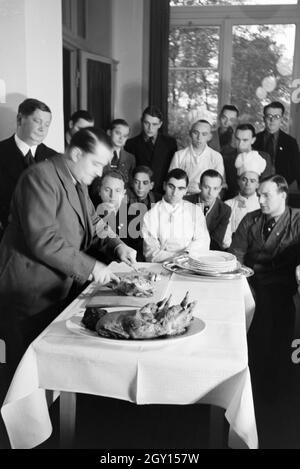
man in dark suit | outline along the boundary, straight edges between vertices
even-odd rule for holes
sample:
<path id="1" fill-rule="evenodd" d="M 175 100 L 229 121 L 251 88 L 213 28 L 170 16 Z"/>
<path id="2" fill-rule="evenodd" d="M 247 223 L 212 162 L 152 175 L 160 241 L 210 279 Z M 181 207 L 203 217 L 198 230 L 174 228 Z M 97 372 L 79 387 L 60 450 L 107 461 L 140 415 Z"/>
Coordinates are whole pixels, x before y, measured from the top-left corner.
<path id="1" fill-rule="evenodd" d="M 70 143 L 72 136 L 81 129 L 89 127 L 94 126 L 94 119 L 90 113 L 88 111 L 84 110 L 78 110 L 72 114 L 68 122 L 68 129 L 66 132 L 65 136 L 65 140 L 66 146 Z"/>
<path id="2" fill-rule="evenodd" d="M 51 111 L 47 105 L 35 99 L 27 99 L 20 104 L 18 109 L 17 122 L 17 129 L 15 135 L 5 140 L 0 142 L 0 224 L 5 229 L 7 225 L 11 199 L 18 180 L 23 171 L 30 165 L 49 158 L 58 152 L 48 147 L 41 142 L 46 138 L 51 122 Z"/>
<path id="3" fill-rule="evenodd" d="M 185 200 L 199 205 L 202 207 L 206 220 L 207 227 L 209 232 L 211 241 L 210 246 L 210 250 L 223 250 L 223 242 L 231 214 L 231 208 L 229 207 L 218 198 L 222 189 L 223 179 L 220 173 L 214 170 L 207 170 L 201 175 L 200 182 L 200 193 L 191 195 L 185 197 Z"/>
<path id="4" fill-rule="evenodd" d="M 24 352 L 26 347 L 63 308 L 68 300 L 68 295 L 75 282 L 83 284 L 90 279 L 103 285 L 115 277 L 107 266 L 89 255 L 88 251 L 93 245 L 110 257 L 124 261 L 131 265 L 135 262 L 136 252 L 124 244 L 98 217 L 88 196 L 87 187 L 96 175 L 101 175 L 103 167 L 112 159 L 110 143 L 105 133 L 91 128 L 81 130 L 74 135 L 65 154 L 50 159 L 32 167 L 22 175 L 14 193 L 11 210 L 11 219 L 3 237 L 0 247 L 0 320 L 7 347 L 8 365 L 14 366 Z"/>
<path id="5" fill-rule="evenodd" d="M 254 270 L 254 276 L 248 279 L 255 292 L 256 308 L 253 320 L 248 334 L 251 371 L 260 374 L 260 378 L 274 379 L 279 371 L 285 370 L 280 365 L 287 367 L 290 362 L 291 347 L 295 318 L 295 306 L 293 300 L 293 296 L 297 290 L 295 268 L 299 264 L 300 228 L 300 210 L 287 207 L 288 184 L 282 176 L 276 175 L 262 181 L 258 191 L 259 201 L 261 209 L 247 214 L 242 220 L 238 227 L 229 250 L 236 255 L 239 261 Z"/>
<path id="6" fill-rule="evenodd" d="M 155 106 L 149 106 L 144 111 L 141 118 L 142 126 L 142 132 L 137 136 L 128 140 L 125 146 L 126 150 L 135 156 L 137 165 L 147 166 L 151 168 L 154 174 L 154 190 L 160 193 L 163 193 L 163 183 L 168 172 L 172 158 L 177 150 L 177 144 L 175 139 L 169 136 L 161 134 L 159 131 L 163 122 L 163 117 L 161 111 Z"/>
<path id="7" fill-rule="evenodd" d="M 264 114 L 265 130 L 257 134 L 256 140 L 253 146 L 255 150 L 268 152 L 271 157 L 272 163 L 275 168 L 276 174 L 282 175 L 286 180 L 289 185 L 296 181 L 300 189 L 300 161 L 299 150 L 297 142 L 295 139 L 280 129 L 283 119 L 285 109 L 282 103 L 278 102 L 273 102 L 264 107 Z"/>

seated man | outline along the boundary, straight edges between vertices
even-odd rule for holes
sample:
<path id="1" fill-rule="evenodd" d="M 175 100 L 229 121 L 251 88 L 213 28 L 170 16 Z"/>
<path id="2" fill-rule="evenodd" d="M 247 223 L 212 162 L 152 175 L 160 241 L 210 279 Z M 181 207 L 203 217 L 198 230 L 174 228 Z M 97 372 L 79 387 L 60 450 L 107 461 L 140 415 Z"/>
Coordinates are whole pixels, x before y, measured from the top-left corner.
<path id="1" fill-rule="evenodd" d="M 125 181 L 122 173 L 117 170 L 111 169 L 104 174 L 100 180 L 98 196 L 98 203 L 96 207 L 96 212 L 110 227 L 113 231 L 121 237 L 126 237 L 127 220 L 126 207 L 126 200 L 124 200 L 125 192 Z"/>
<path id="2" fill-rule="evenodd" d="M 209 146 L 218 152 L 222 152 L 227 146 L 232 146 L 234 135 L 235 130 L 238 120 L 239 115 L 239 111 L 236 106 L 229 104 L 223 106 L 219 116 L 219 121 L 220 125 L 217 130 L 212 132 L 212 137 L 209 143 Z"/>
<path id="3" fill-rule="evenodd" d="M 147 262 L 162 262 L 185 251 L 192 250 L 197 253 L 209 250 L 210 239 L 206 225 L 204 216 L 201 208 L 182 199 L 186 195 L 188 184 L 188 176 L 182 169 L 176 168 L 168 173 L 164 186 L 165 193 L 162 200 L 156 204 L 150 211 L 145 214 L 142 227 L 142 231 L 144 242 L 144 255 Z"/>
<path id="4" fill-rule="evenodd" d="M 252 152 L 253 146 L 255 144 L 256 138 L 255 128 L 250 124 L 247 123 L 238 125 L 236 129 L 235 134 L 236 149 L 232 156 L 234 156 L 227 165 L 226 172 L 226 180 L 228 187 L 226 194 L 226 198 L 231 198 L 237 194 L 239 189 L 237 182 L 238 181 L 236 168 L 235 163 L 238 154 L 243 153 L 248 153 Z M 261 177 L 264 178 L 275 174 L 271 159 L 269 154 L 262 151 L 258 151 L 259 155 L 266 161 L 266 165 Z"/>
<path id="5" fill-rule="evenodd" d="M 68 129 L 65 135 L 65 138 L 66 146 L 70 144 L 71 139 L 73 135 L 81 129 L 94 126 L 94 119 L 88 111 L 84 110 L 79 110 L 72 114 L 72 115 L 69 120 L 68 125 Z"/>
<path id="6" fill-rule="evenodd" d="M 174 138 L 159 132 L 163 124 L 163 115 L 159 108 L 155 106 L 148 106 L 143 112 L 141 120 L 142 126 L 142 132 L 138 135 L 130 139 L 126 142 L 125 149 L 127 151 L 135 156 L 137 165 L 142 165 L 149 166 L 152 170 L 154 174 L 154 190 L 162 194 L 163 190 L 163 183 L 164 181 L 173 156 L 177 149 L 177 144 Z"/>
<path id="7" fill-rule="evenodd" d="M 42 143 L 46 137 L 51 123 L 52 116 L 50 108 L 44 103 L 35 99 L 27 99 L 19 105 L 17 117 L 17 126 L 16 133 L 9 138 L 0 142 L 0 225 L 2 225 L 2 230 L 6 229 L 12 196 L 18 181 L 23 171 L 29 166 L 35 163 L 47 159 L 56 154 L 56 151 L 48 147 Z"/>
<path id="8" fill-rule="evenodd" d="M 235 165 L 237 170 L 238 180 L 238 185 L 240 189 L 239 194 L 235 197 L 224 202 L 231 208 L 231 214 L 228 228 L 226 234 L 225 248 L 229 247 L 232 240 L 232 236 L 236 231 L 243 217 L 248 213 L 260 209 L 259 200 L 257 194 L 257 190 L 259 186 L 259 178 L 264 172 L 266 165 L 266 160 L 261 157 L 257 151 L 251 151 L 253 152 L 239 154 L 236 160 Z"/>
<path id="9" fill-rule="evenodd" d="M 296 181 L 300 189 L 300 161 L 299 150 L 297 142 L 293 137 L 281 130 L 285 109 L 282 103 L 278 102 L 273 102 L 264 107 L 264 112 L 265 130 L 257 134 L 256 141 L 254 145 L 254 149 L 260 151 L 265 151 L 270 155 L 276 174 L 282 175 L 286 180 L 289 185 Z"/>
<path id="10" fill-rule="evenodd" d="M 281 365 L 287 366 L 290 361 L 290 347 L 293 335 L 295 316 L 295 306 L 293 300 L 293 296 L 297 290 L 295 269 L 299 262 L 300 228 L 300 210 L 287 207 L 288 184 L 282 176 L 276 175 L 261 181 L 258 191 L 260 210 L 249 213 L 243 218 L 237 230 L 229 251 L 235 254 L 240 262 L 254 269 L 255 275 L 249 279 L 255 293 L 256 301 L 256 308 L 253 321 L 248 335 L 250 363 L 253 372 L 258 372 L 259 367 L 263 378 L 269 370 L 269 378 L 276 378 L 275 374 Z"/>
<path id="11" fill-rule="evenodd" d="M 197 120 L 192 126 L 190 130 L 191 145 L 175 153 L 174 157 L 171 163 L 169 171 L 175 168 L 180 168 L 186 172 L 189 179 L 188 194 L 199 193 L 199 181 L 202 173 L 208 169 L 213 169 L 219 172 L 224 179 L 224 166 L 221 154 L 210 148 L 207 144 L 211 137 L 211 126 L 209 122 L 205 120 Z"/>
<path id="12" fill-rule="evenodd" d="M 226 230 L 228 225 L 231 212 L 231 209 L 224 204 L 219 198 L 222 187 L 223 179 L 221 175 L 215 170 L 207 170 L 201 175 L 200 182 L 200 193 L 191 195 L 185 197 L 185 200 L 200 205 L 206 218 L 207 227 L 209 232 L 211 241 L 210 246 L 211 250 L 223 250 L 223 242 Z"/>
<path id="13" fill-rule="evenodd" d="M 136 165 L 135 157 L 131 154 L 124 150 L 124 146 L 128 138 L 130 130 L 129 124 L 123 119 L 115 119 L 111 124 L 109 129 L 107 132 L 111 139 L 112 144 L 113 148 L 113 158 L 110 164 L 110 168 L 114 169 L 118 169 L 123 175 L 127 186 L 132 178 L 132 173 Z"/>
<path id="14" fill-rule="evenodd" d="M 127 187 L 131 180 L 132 176 L 132 172 L 135 167 L 135 157 L 131 154 L 124 150 L 124 146 L 129 134 L 129 125 L 124 119 L 114 119 L 112 122 L 107 132 L 110 138 L 113 149 L 113 157 L 109 165 L 106 166 L 103 171 L 103 175 L 104 175 L 111 170 L 116 170 L 120 173 L 121 172 L 125 183 L 125 187 Z M 101 185 L 101 179 L 96 177 L 89 189 L 89 192 L 91 199 L 96 207 L 99 203 L 98 196 Z"/>
<path id="15" fill-rule="evenodd" d="M 161 195 L 152 190 L 154 185 L 153 178 L 153 172 L 148 166 L 138 166 L 133 170 L 131 188 L 127 190 L 127 200 L 128 208 L 127 212 L 128 228 L 128 236 L 125 243 L 137 251 L 137 261 L 144 261 L 143 250 L 143 240 L 141 232 L 141 222 L 146 212 L 151 209 L 156 202 L 161 199 Z"/>

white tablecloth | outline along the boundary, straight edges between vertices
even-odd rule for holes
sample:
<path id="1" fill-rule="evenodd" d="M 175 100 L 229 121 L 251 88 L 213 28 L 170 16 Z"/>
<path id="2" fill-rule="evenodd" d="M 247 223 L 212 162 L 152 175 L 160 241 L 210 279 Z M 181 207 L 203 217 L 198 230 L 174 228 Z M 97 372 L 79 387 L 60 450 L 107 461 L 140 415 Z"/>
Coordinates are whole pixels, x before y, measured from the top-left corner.
<path id="1" fill-rule="evenodd" d="M 257 448 L 258 443 L 250 377 L 247 362 L 246 319 L 250 322 L 254 309 L 254 302 L 246 280 L 215 280 L 186 278 L 173 273 L 166 293 L 173 293 L 173 304 L 180 301 L 188 289 L 190 293 L 190 298 L 199 300 L 194 314 L 205 321 L 206 327 L 201 333 L 190 338 L 151 345 L 104 344 L 99 339 L 73 333 L 66 326 L 66 320 L 84 309 L 85 299 L 77 299 L 30 345 L 17 370 L 1 410 L 12 448 L 31 448 L 43 442 L 51 435 L 52 429 L 44 390 L 51 390 L 92 394 L 122 399 L 139 404 L 181 404 L 204 403 L 217 405 L 226 409 L 226 417 L 230 425 L 229 443 L 231 447 L 242 447 Z M 115 265 L 115 271 L 120 271 L 120 265 Z"/>

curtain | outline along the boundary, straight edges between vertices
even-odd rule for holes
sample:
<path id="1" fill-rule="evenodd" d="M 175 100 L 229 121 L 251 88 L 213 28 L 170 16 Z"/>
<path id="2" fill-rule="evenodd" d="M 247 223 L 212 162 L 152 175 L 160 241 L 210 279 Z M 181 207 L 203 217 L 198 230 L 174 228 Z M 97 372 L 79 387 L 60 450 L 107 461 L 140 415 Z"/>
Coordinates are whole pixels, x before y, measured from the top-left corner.
<path id="1" fill-rule="evenodd" d="M 105 130 L 109 127 L 111 120 L 111 65 L 109 64 L 89 59 L 87 66 L 88 106 L 89 112 L 95 117 L 95 126 Z"/>
<path id="2" fill-rule="evenodd" d="M 150 69 L 149 92 L 149 105 L 157 105 L 163 113 L 164 117 L 164 130 L 167 131 L 168 97 L 168 62 L 169 40 L 169 31 L 170 11 L 169 0 L 151 0 L 150 7 Z"/>

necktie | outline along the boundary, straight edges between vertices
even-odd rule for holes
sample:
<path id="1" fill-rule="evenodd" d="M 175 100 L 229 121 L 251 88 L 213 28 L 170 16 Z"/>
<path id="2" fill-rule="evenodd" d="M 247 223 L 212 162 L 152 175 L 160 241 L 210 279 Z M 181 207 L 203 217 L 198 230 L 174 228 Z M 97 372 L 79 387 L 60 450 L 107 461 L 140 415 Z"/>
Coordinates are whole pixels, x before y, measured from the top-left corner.
<path id="1" fill-rule="evenodd" d="M 117 167 L 118 165 L 118 156 L 116 151 L 113 152 L 113 157 L 111 162 L 110 165 L 112 167 Z"/>
<path id="2" fill-rule="evenodd" d="M 82 210 L 84 220 L 85 230 L 84 238 L 82 242 L 82 244 L 83 248 L 87 247 L 88 243 L 88 231 L 89 227 L 88 218 L 88 214 L 85 196 L 81 185 L 78 181 L 75 186 L 77 192 Z"/>
<path id="3" fill-rule="evenodd" d="M 268 137 L 266 144 L 266 152 L 270 155 L 272 163 L 274 164 L 275 157 L 274 144 L 274 135 L 272 134 L 271 133 Z"/>
<path id="4" fill-rule="evenodd" d="M 32 154 L 31 150 L 29 150 L 27 154 L 24 157 L 26 166 L 28 167 L 35 163 L 35 160 Z"/>
<path id="5" fill-rule="evenodd" d="M 152 152 L 154 149 L 154 137 L 149 137 L 147 141 L 147 143 L 151 150 Z"/>
<path id="6" fill-rule="evenodd" d="M 263 228 L 263 236 L 265 241 L 267 240 L 276 223 L 275 219 L 274 218 L 270 218 L 270 219 L 265 221 Z"/>

